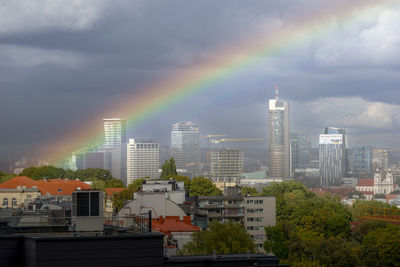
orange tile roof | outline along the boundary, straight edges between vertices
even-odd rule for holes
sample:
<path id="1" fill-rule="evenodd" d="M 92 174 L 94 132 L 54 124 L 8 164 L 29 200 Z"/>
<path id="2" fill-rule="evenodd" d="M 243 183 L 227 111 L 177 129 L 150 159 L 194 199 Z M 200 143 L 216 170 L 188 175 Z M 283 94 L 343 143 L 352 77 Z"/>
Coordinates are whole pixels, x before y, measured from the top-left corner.
<path id="1" fill-rule="evenodd" d="M 105 191 L 108 197 L 112 197 L 114 195 L 112 194 L 118 193 L 122 191 L 127 190 L 127 188 L 105 188 Z"/>
<path id="2" fill-rule="evenodd" d="M 191 224 L 191 220 L 190 216 L 184 216 L 182 222 L 179 217 L 180 216 L 166 216 L 164 219 L 161 215 L 159 219 L 152 219 L 152 227 L 153 229 L 168 235 L 169 237 L 171 234 L 171 232 L 196 232 L 200 231 L 201 228 L 193 225 Z"/>
<path id="3" fill-rule="evenodd" d="M 373 187 L 374 185 L 374 179 L 360 179 L 357 185 L 358 186 L 368 186 Z"/>
<path id="4" fill-rule="evenodd" d="M 89 185 L 79 180 L 70 180 L 57 178 L 53 179 L 36 180 L 23 176 L 19 177 L 15 177 L 1 184 L 0 185 L 0 189 L 14 189 L 18 186 L 26 186 L 27 188 L 31 188 L 35 186 L 40 190 L 42 194 L 59 195 L 71 195 L 73 191 L 79 188 L 83 190 L 92 188 Z"/>

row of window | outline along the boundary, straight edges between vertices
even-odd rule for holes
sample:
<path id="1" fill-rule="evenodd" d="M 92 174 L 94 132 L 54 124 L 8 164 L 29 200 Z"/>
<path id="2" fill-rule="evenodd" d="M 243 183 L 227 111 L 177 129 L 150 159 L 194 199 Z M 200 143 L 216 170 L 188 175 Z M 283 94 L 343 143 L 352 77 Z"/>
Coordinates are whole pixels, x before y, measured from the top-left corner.
<path id="1" fill-rule="evenodd" d="M 264 209 L 260 208 L 256 209 L 247 209 L 247 213 L 263 213 L 264 211 Z"/>
<path id="2" fill-rule="evenodd" d="M 263 221 L 263 217 L 248 217 L 247 220 L 247 222 L 262 222 Z"/>
<path id="3" fill-rule="evenodd" d="M 262 230 L 260 229 L 263 227 L 256 226 L 247 226 L 247 230 L 254 231 Z"/>
<path id="4" fill-rule="evenodd" d="M 247 204 L 263 204 L 263 200 L 247 200 Z"/>
<path id="5" fill-rule="evenodd" d="M 12 204 L 12 206 L 16 206 L 17 205 L 17 201 L 16 198 L 12 198 L 11 202 Z M 8 206 L 8 198 L 4 198 L 2 204 L 4 206 Z"/>
<path id="6" fill-rule="evenodd" d="M 136 149 L 158 149 L 158 144 L 136 144 Z"/>

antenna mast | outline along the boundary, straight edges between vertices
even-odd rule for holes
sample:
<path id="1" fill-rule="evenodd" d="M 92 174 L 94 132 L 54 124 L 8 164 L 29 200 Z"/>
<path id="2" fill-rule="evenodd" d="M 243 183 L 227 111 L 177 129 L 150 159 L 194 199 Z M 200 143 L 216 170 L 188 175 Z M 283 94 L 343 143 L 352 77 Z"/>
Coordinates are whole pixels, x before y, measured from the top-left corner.
<path id="1" fill-rule="evenodd" d="M 279 88 L 278 83 L 276 83 L 275 88 L 275 100 L 278 101 L 279 99 Z"/>

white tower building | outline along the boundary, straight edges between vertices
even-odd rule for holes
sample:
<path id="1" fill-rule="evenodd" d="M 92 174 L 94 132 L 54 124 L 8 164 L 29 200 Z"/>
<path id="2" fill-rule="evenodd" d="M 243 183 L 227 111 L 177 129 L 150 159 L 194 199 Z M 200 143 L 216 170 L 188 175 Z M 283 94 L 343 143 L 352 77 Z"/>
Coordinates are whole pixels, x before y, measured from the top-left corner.
<path id="1" fill-rule="evenodd" d="M 148 177 L 155 179 L 159 178 L 159 172 L 158 174 L 159 164 L 159 145 L 154 139 L 140 138 L 135 139 L 129 139 L 129 143 L 127 145 L 127 183 L 130 184 L 136 179 Z"/>

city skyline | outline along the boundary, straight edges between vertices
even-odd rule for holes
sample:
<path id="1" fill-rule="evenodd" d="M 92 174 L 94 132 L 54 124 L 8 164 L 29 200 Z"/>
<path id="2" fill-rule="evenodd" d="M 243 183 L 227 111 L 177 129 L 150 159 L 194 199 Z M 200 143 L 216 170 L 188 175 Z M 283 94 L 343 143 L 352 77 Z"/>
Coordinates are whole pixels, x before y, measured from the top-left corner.
<path id="1" fill-rule="evenodd" d="M 278 81 L 282 89 L 282 99 L 291 103 L 292 130 L 309 135 L 314 148 L 318 143 L 318 135 L 322 128 L 332 126 L 346 129 L 350 145 L 370 145 L 380 147 L 396 147 L 399 139 L 399 96 L 397 71 L 399 50 L 397 26 L 399 6 L 384 0 L 381 4 L 338 1 L 334 4 L 327 1 L 302 1 L 294 4 L 288 1 L 273 2 L 257 1 L 243 5 L 221 1 L 204 3 L 172 1 L 178 7 L 172 10 L 169 4 L 156 4 L 152 1 L 115 4 L 107 1 L 78 2 L 75 7 L 65 7 L 61 1 L 51 6 L 40 23 L 34 17 L 41 13 L 40 5 L 28 13 L 25 2 L 3 5 L 1 9 L 0 32 L 2 66 L 0 81 L 2 92 L 0 112 L 4 129 L 0 134 L 0 151 L 3 159 L 12 154 L 24 155 L 41 150 L 46 154 L 57 146 L 70 145 L 72 138 L 64 138 L 93 127 L 99 119 L 109 117 L 130 117 L 110 108 L 124 103 L 124 99 L 140 97 L 155 82 L 169 81 L 187 69 L 202 67 L 200 63 L 225 50 L 239 46 L 232 55 L 255 56 L 254 49 L 249 48 L 263 36 L 269 36 L 287 47 L 281 51 L 259 55 L 259 62 L 242 69 L 215 83 L 207 84 L 207 89 L 192 96 L 185 96 L 185 100 L 166 107 L 128 129 L 127 136 L 149 136 L 157 138 L 162 145 L 169 144 L 168 130 L 174 121 L 195 121 L 200 125 L 204 134 L 223 133 L 233 137 L 265 137 L 267 125 L 264 114 L 267 109 L 265 101 L 273 96 L 273 84 Z M 293 32 L 304 33 L 304 40 L 283 39 L 281 33 L 295 23 L 301 24 Z M 323 34 L 316 34 L 312 27 L 303 23 L 306 16 L 314 25 L 321 21 Z M 337 19 L 336 23 L 327 22 L 320 14 L 326 14 Z M 219 62 L 208 61 L 207 68 L 219 67 Z M 20 10 L 23 16 L 16 16 L 12 10 Z M 206 33 L 203 29 L 209 22 L 211 26 Z M 184 23 L 185 27 L 173 27 Z M 74 146 L 81 146 L 77 140 Z M 167 37 L 163 32 L 171 32 Z"/>

